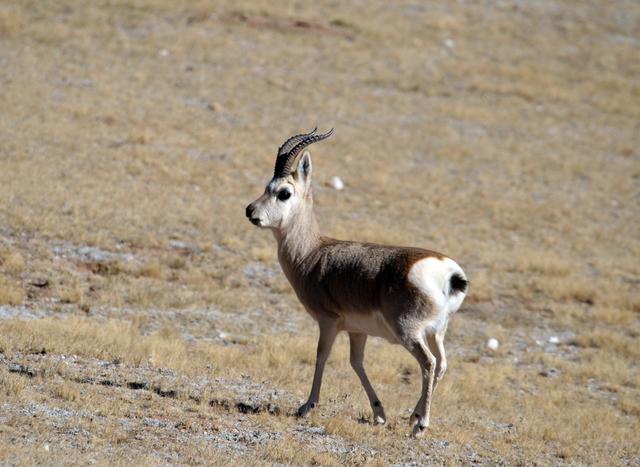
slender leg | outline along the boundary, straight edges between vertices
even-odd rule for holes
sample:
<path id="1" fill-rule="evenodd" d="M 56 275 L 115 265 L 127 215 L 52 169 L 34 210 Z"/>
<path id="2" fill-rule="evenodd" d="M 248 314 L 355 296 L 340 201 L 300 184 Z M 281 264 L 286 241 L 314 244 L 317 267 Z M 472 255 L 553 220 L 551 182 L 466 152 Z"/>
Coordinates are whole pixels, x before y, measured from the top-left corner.
<path id="1" fill-rule="evenodd" d="M 414 411 L 410 421 L 411 423 L 415 422 L 413 429 L 413 436 L 418 436 L 422 434 L 429 425 L 430 407 L 433 390 L 434 372 L 436 360 L 424 341 L 423 336 L 418 336 L 411 341 L 406 347 L 416 359 L 420 365 L 422 372 L 422 392 Z"/>
<path id="2" fill-rule="evenodd" d="M 317 350 L 316 364 L 312 386 L 308 401 L 298 409 L 298 416 L 306 416 L 310 410 L 314 408 L 318 402 L 324 368 L 326 362 L 329 356 L 337 334 L 337 328 L 335 322 L 320 322 L 320 333 Z"/>
<path id="3" fill-rule="evenodd" d="M 349 333 L 350 343 L 350 362 L 352 367 L 359 378 L 370 402 L 371 407 L 373 411 L 375 424 L 384 424 L 386 420 L 384 409 L 371 384 L 366 374 L 364 367 L 364 352 L 367 339 L 367 335 L 358 333 Z"/>
<path id="4" fill-rule="evenodd" d="M 443 377 L 447 369 L 447 363 L 444 345 L 444 337 L 446 332 L 446 328 L 433 335 L 427 336 L 428 345 L 431 351 L 434 355 L 436 359 L 435 374 L 433 389 L 434 392 L 438 384 Z"/>

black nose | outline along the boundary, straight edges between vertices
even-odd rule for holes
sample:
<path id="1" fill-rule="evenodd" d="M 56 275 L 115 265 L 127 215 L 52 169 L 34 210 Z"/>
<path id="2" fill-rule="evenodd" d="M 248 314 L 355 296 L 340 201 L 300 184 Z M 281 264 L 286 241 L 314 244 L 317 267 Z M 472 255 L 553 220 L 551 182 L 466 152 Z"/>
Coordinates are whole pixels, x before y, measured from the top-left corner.
<path id="1" fill-rule="evenodd" d="M 249 204 L 246 208 L 246 217 L 250 219 L 254 211 L 254 208 L 252 204 Z"/>

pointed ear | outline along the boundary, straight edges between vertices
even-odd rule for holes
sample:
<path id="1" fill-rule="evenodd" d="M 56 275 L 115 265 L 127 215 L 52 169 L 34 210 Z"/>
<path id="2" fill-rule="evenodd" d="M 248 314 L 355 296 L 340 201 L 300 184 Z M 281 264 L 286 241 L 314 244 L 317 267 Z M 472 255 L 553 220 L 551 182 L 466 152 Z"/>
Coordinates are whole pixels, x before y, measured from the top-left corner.
<path id="1" fill-rule="evenodd" d="M 305 151 L 299 160 L 296 170 L 296 178 L 306 184 L 307 184 L 311 181 L 312 166 L 311 157 L 309 151 Z"/>

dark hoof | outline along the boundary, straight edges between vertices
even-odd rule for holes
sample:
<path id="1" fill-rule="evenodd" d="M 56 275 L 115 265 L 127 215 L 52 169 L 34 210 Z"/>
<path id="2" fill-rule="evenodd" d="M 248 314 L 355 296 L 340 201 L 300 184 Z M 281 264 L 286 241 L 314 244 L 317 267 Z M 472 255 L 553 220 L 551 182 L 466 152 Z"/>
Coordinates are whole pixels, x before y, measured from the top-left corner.
<path id="1" fill-rule="evenodd" d="M 316 404 L 314 403 L 305 403 L 298 409 L 297 414 L 298 417 L 303 417 L 307 416 L 310 411 L 314 408 Z"/>
<path id="2" fill-rule="evenodd" d="M 428 426 L 420 423 L 421 422 L 419 422 L 414 425 L 412 433 L 413 438 L 414 437 L 419 437 L 426 433 Z"/>

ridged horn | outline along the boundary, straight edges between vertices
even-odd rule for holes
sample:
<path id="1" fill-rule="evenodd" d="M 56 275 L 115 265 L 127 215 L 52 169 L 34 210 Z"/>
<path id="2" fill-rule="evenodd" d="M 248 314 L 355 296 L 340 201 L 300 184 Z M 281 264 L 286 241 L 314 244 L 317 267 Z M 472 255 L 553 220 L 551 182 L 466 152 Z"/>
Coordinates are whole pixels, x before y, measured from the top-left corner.
<path id="1" fill-rule="evenodd" d="M 333 128 L 326 133 L 322 134 L 315 134 L 317 128 L 310 133 L 297 135 L 290 138 L 279 148 L 274 171 L 274 178 L 287 177 L 291 171 L 291 167 L 297 156 L 304 148 L 314 143 L 325 139 L 332 135 L 334 130 Z"/>
<path id="2" fill-rule="evenodd" d="M 290 151 L 293 147 L 293 146 L 306 137 L 313 135 L 317 130 L 316 126 L 311 132 L 304 134 L 299 134 L 291 137 L 284 142 L 278 149 L 278 156 L 284 155 Z"/>

